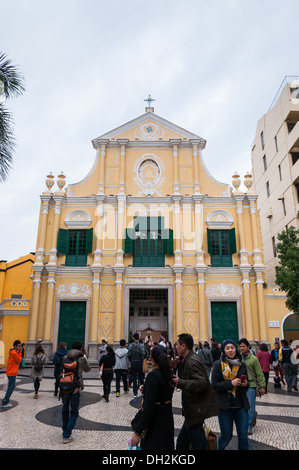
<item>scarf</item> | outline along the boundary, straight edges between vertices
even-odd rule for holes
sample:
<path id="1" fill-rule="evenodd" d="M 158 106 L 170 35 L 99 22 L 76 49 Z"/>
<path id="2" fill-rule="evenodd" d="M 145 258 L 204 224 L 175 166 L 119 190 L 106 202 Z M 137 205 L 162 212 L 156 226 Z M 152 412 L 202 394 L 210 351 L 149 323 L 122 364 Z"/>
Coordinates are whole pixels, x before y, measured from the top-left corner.
<path id="1" fill-rule="evenodd" d="M 226 357 L 221 361 L 221 365 L 222 373 L 224 380 L 234 380 L 237 376 L 238 371 L 241 363 L 239 359 L 234 359 L 232 360 Z M 236 397 L 236 387 L 235 388 L 234 386 L 230 392 L 234 395 L 232 396 Z"/>

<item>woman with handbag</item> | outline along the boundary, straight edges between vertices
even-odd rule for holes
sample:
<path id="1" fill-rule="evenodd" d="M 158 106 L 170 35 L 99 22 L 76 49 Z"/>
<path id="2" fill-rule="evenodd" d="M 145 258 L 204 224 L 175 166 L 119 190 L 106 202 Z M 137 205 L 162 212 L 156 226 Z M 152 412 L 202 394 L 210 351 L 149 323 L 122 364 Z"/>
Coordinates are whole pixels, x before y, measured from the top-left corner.
<path id="1" fill-rule="evenodd" d="M 246 392 L 248 388 L 247 373 L 246 365 L 242 360 L 241 354 L 238 352 L 236 344 L 233 340 L 228 339 L 221 344 L 221 355 L 220 359 L 214 362 L 211 380 L 212 386 L 217 396 L 219 411 L 218 417 L 221 434 L 218 440 L 218 449 L 223 450 L 227 447 L 232 438 L 233 430 L 233 425 L 235 422 L 238 438 L 238 450 L 248 450 L 248 434 L 247 432 L 249 404 Z"/>
<path id="2" fill-rule="evenodd" d="M 147 376 L 144 386 L 142 387 L 143 397 L 142 405 L 132 422 L 133 433 L 131 439 L 131 443 L 134 447 L 140 444 L 142 450 L 174 450 L 174 422 L 172 410 L 172 397 L 174 389 L 171 385 L 172 381 L 172 370 L 170 366 L 169 359 L 164 347 L 160 346 L 155 346 L 151 352 L 151 357 L 152 369 Z"/>

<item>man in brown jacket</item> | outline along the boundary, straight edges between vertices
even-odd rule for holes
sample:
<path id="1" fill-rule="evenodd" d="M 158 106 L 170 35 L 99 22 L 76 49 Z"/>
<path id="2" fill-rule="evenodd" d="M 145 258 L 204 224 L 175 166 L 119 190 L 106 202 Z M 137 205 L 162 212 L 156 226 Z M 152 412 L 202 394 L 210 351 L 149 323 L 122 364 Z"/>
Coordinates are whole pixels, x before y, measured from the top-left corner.
<path id="1" fill-rule="evenodd" d="M 184 333 L 178 336 L 177 345 L 177 349 L 179 356 L 183 357 L 182 365 L 182 378 L 174 376 L 174 382 L 176 387 L 182 390 L 182 405 L 185 421 L 178 437 L 176 450 L 189 450 L 191 445 L 192 450 L 208 450 L 207 442 L 203 428 L 204 420 L 218 414 L 217 400 L 205 370 L 205 366 L 199 356 L 193 350 L 193 338 L 190 334 Z"/>

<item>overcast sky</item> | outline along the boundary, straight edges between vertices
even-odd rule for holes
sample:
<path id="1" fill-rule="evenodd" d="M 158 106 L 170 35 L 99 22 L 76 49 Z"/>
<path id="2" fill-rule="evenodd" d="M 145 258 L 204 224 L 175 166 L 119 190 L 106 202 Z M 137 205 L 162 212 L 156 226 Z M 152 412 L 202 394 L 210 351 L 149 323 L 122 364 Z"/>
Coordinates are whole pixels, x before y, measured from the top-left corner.
<path id="1" fill-rule="evenodd" d="M 299 75 L 298 56 L 298 2 L 294 0 L 163 0 L 146 2 L 139 0 L 15 0 L 0 0 L 0 49 L 18 66 L 26 80 L 26 91 L 24 95 L 6 103 L 14 118 L 14 130 L 17 143 L 13 167 L 6 182 L 0 184 L 0 211 L 1 231 L 0 259 L 10 261 L 35 250 L 41 192 L 46 189 L 45 179 L 50 170 L 56 177 L 62 170 L 66 176 L 67 185 L 82 180 L 90 170 L 95 160 L 95 152 L 91 140 L 143 114 L 145 107 L 144 99 L 150 94 L 156 100 L 154 106 L 156 114 L 208 140 L 202 156 L 210 173 L 221 182 L 231 184 L 232 175 L 236 170 L 243 176 L 251 167 L 251 145 L 255 135 L 257 121 L 268 109 L 285 75 Z"/>

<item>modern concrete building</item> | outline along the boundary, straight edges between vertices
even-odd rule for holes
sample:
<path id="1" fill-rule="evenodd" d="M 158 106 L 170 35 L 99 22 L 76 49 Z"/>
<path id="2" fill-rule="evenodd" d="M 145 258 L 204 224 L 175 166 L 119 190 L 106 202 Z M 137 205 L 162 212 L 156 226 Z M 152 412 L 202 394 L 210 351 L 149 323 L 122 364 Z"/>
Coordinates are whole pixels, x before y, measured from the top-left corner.
<path id="1" fill-rule="evenodd" d="M 283 230 L 292 225 L 299 228 L 299 93 L 299 76 L 286 76 L 282 83 L 269 110 L 258 121 L 254 142 L 252 148 L 252 166 L 255 191 L 258 195 L 258 205 L 260 212 L 261 233 L 263 242 L 264 260 L 266 268 L 266 279 L 268 284 L 273 286 L 275 282 L 278 259 L 276 253 L 277 235 Z"/>

